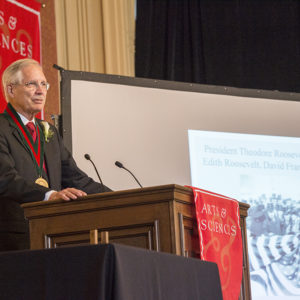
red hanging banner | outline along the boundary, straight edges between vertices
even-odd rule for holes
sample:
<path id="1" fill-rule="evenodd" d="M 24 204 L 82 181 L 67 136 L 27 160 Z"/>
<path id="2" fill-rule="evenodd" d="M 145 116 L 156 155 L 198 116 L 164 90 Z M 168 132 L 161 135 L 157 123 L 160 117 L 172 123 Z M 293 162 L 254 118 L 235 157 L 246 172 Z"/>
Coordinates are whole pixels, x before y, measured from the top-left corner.
<path id="1" fill-rule="evenodd" d="M 238 201 L 231 198 L 196 188 L 192 187 L 194 194 L 195 204 L 199 235 L 200 247 L 200 255 L 201 259 L 217 263 L 219 270 L 223 296 L 223 300 L 238 300 L 241 286 L 242 276 L 243 252 Z"/>
<path id="2" fill-rule="evenodd" d="M 1 0 L 0 3 L 0 74 L 2 79 L 2 74 L 6 67 L 16 60 L 27 58 L 32 58 L 40 62 L 41 61 L 40 34 L 40 4 L 34 0 Z M 7 104 L 1 88 L 0 93 L 0 113 L 3 112 Z"/>

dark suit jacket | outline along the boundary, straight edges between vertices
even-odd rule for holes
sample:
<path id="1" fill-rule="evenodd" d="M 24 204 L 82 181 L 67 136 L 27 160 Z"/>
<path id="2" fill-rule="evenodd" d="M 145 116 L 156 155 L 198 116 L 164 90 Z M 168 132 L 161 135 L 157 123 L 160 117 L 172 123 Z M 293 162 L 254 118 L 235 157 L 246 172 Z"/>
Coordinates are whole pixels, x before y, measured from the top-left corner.
<path id="1" fill-rule="evenodd" d="M 23 143 L 18 131 L 5 117 L 4 115 L 0 115 L 0 232 L 11 232 L 20 233 L 28 231 L 28 226 L 24 216 L 23 210 L 20 205 L 23 203 L 43 200 L 46 192 L 53 189 L 58 191 L 68 187 L 74 187 L 82 190 L 88 193 L 97 193 L 110 191 L 110 189 L 94 181 L 78 168 L 74 160 L 69 152 L 64 146 L 62 140 L 55 127 L 50 124 L 50 127 L 54 134 L 49 142 L 45 142 L 45 159 L 48 177 L 45 173 L 44 177 L 48 179 L 50 188 L 46 188 L 35 184 L 38 174 L 29 152 Z"/>

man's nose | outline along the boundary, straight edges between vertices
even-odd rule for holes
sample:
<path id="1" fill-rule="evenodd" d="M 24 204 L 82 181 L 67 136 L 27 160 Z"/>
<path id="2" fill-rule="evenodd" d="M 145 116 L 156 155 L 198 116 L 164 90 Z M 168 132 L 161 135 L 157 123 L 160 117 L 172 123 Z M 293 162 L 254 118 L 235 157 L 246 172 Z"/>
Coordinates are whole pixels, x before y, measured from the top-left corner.
<path id="1" fill-rule="evenodd" d="M 44 94 L 45 92 L 45 91 L 39 83 L 38 85 L 37 83 L 35 92 L 38 94 Z"/>

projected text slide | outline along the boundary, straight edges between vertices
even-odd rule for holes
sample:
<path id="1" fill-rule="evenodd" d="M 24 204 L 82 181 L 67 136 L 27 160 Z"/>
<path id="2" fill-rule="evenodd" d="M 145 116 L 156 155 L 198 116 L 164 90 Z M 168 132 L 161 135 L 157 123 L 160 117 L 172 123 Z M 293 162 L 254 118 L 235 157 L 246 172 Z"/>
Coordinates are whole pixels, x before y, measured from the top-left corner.
<path id="1" fill-rule="evenodd" d="M 189 145 L 192 185 L 196 187 L 225 195 L 250 204 L 249 217 L 247 218 L 248 244 L 252 292 L 253 299 L 280 299 L 293 299 L 300 296 L 300 179 L 300 138 L 272 136 L 232 133 L 193 130 L 189 130 Z"/>

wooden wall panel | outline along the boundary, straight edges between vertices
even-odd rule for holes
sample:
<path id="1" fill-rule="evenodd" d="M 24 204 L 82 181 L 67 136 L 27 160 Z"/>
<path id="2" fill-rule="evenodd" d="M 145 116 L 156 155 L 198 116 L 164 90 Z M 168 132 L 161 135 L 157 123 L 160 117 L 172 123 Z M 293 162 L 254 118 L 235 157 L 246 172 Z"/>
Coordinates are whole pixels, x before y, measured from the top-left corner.
<path id="1" fill-rule="evenodd" d="M 41 9 L 41 29 L 42 51 L 42 64 L 45 75 L 48 81 L 51 85 L 47 97 L 47 102 L 45 108 L 45 119 L 52 122 L 51 117 L 52 114 L 59 114 L 60 110 L 59 90 L 58 71 L 53 68 L 53 64 L 57 62 L 57 50 L 56 37 L 55 14 L 54 0 L 35 0 L 42 4 Z"/>

